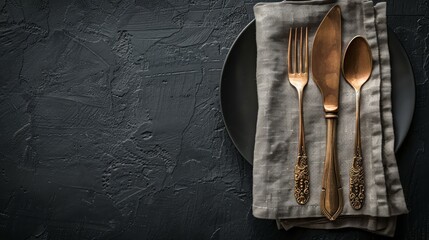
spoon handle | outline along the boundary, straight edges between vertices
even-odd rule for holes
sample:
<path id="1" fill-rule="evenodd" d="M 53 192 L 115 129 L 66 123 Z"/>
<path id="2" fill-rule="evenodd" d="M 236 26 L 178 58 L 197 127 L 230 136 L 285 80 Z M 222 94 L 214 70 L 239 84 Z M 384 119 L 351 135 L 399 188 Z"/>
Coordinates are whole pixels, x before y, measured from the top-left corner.
<path id="1" fill-rule="evenodd" d="M 364 203 L 365 197 L 364 171 L 363 165 L 363 161 L 361 149 L 360 126 L 360 90 L 356 90 L 356 115 L 355 138 L 355 143 L 354 156 L 353 161 L 351 165 L 349 174 L 350 174 L 350 187 L 349 195 L 350 203 L 353 209 L 357 210 L 361 209 Z"/>
<path id="2" fill-rule="evenodd" d="M 305 146 L 304 132 L 303 111 L 303 105 L 302 100 L 303 90 L 298 87 L 299 109 L 299 120 L 298 151 L 298 155 L 297 160 L 294 171 L 295 188 L 294 193 L 295 198 L 298 204 L 303 205 L 307 203 L 309 199 L 310 192 L 309 185 L 309 172 L 307 156 Z"/>

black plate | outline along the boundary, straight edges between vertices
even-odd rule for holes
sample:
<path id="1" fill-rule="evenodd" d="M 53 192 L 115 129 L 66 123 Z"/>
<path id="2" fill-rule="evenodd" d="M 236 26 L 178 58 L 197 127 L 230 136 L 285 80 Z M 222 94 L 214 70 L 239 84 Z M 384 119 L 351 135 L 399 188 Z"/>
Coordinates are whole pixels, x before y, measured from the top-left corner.
<path id="1" fill-rule="evenodd" d="M 251 164 L 253 160 L 254 140 L 256 127 L 258 104 L 257 100 L 256 79 L 256 51 L 255 24 L 253 19 L 238 36 L 230 50 L 224 64 L 222 75 L 220 92 L 221 96 L 221 109 L 227 130 L 234 144 L 243 157 Z M 394 32 L 389 29 L 388 33 L 389 39 L 389 47 L 391 56 L 392 76 L 392 93 L 393 119 L 395 134 L 395 151 L 397 151 L 405 138 L 411 123 L 414 110 L 415 98 L 415 89 L 413 73 L 409 60 L 406 53 Z"/>

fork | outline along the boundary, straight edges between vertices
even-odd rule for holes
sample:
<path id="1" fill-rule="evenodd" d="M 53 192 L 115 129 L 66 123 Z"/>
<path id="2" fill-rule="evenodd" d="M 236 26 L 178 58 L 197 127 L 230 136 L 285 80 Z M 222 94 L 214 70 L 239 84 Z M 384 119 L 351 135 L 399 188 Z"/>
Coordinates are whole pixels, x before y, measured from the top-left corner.
<path id="1" fill-rule="evenodd" d="M 309 182 L 309 172 L 304 136 L 303 107 L 303 91 L 308 82 L 308 27 L 305 27 L 305 38 L 303 41 L 303 29 L 301 26 L 300 31 L 300 38 L 298 43 L 298 28 L 294 28 L 294 32 L 290 27 L 288 49 L 288 77 L 290 84 L 296 88 L 298 94 L 299 106 L 299 122 L 298 145 L 298 154 L 297 161 L 295 165 L 294 174 L 295 185 L 294 194 L 296 200 L 298 204 L 303 205 L 307 203 L 310 195 Z"/>

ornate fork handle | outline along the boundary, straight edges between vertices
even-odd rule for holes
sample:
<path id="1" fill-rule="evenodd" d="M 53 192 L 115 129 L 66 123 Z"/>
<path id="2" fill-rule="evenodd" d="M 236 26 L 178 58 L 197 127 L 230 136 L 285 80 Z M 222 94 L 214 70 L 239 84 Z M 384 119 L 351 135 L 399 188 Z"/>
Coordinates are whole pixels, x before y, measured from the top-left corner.
<path id="1" fill-rule="evenodd" d="M 299 125 L 298 154 L 297 161 L 295 167 L 294 177 L 295 183 L 295 189 L 294 193 L 297 203 L 303 205 L 307 203 L 309 199 L 310 192 L 309 187 L 309 171 L 306 151 L 305 149 L 304 130 L 303 115 L 302 98 L 302 94 L 303 90 L 299 88 L 298 92 L 299 102 Z"/>

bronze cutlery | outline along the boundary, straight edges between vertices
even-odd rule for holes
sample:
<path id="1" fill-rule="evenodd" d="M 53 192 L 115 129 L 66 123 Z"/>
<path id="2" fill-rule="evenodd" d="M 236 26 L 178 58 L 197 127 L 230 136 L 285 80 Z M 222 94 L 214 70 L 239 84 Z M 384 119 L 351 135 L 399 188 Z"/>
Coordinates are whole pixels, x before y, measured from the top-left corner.
<path id="1" fill-rule="evenodd" d="M 339 107 L 339 88 L 341 57 L 341 38 L 342 34 L 341 29 L 341 8 L 337 5 L 332 7 L 322 21 L 317 30 L 315 36 L 312 51 L 312 67 L 313 79 L 321 92 L 323 97 L 323 104 L 327 126 L 326 147 L 320 206 L 322 213 L 330 220 L 334 220 L 341 214 L 343 207 L 343 201 L 342 190 L 336 152 L 336 129 Z"/>
<path id="2" fill-rule="evenodd" d="M 291 85 L 295 87 L 298 95 L 299 107 L 299 122 L 298 143 L 297 160 L 295 165 L 294 174 L 295 186 L 294 195 L 298 204 L 302 205 L 308 203 L 310 191 L 309 186 L 309 170 L 305 145 L 303 111 L 303 91 L 308 82 L 308 27 L 305 28 L 305 36 L 303 36 L 303 28 L 301 27 L 298 35 L 298 28 L 290 29 L 289 35 L 288 52 L 288 78 Z M 299 34 L 299 40 L 297 39 Z"/>
<path id="3" fill-rule="evenodd" d="M 362 36 L 357 36 L 351 40 L 345 51 L 343 61 L 343 75 L 346 81 L 354 88 L 356 97 L 356 113 L 355 136 L 354 158 L 349 171 L 350 176 L 349 187 L 349 197 L 350 203 L 353 209 L 358 210 L 362 208 L 365 198 L 365 190 L 364 173 L 361 144 L 360 131 L 360 95 L 362 86 L 365 84 L 371 75 L 372 71 L 372 54 L 368 42 Z"/>

